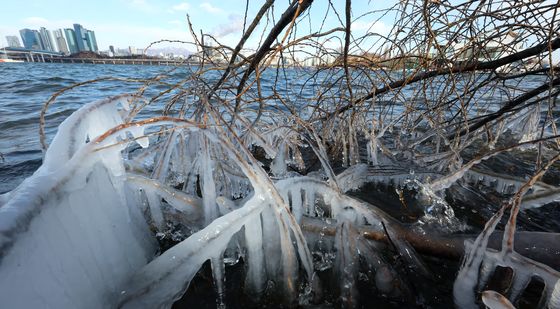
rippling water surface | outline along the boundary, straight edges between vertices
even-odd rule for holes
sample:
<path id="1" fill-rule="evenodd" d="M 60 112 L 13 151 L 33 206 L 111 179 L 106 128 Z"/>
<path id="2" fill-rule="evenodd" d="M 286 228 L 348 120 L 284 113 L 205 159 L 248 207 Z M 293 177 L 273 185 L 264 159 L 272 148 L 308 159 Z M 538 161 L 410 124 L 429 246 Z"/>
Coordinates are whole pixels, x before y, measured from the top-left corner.
<path id="1" fill-rule="evenodd" d="M 58 91 L 73 84 L 102 77 L 137 78 L 147 78 L 169 71 L 170 67 L 158 66 L 93 65 L 87 64 L 14 63 L 2 63 L 0 67 L 0 131 L 0 152 L 2 156 L 0 163 L 0 193 L 7 192 L 14 188 L 26 177 L 33 173 L 41 163 L 42 154 L 39 142 L 39 115 L 42 107 L 49 97 Z M 62 96 L 49 108 L 46 119 L 46 132 L 49 139 L 53 137 L 57 127 L 64 119 L 81 106 L 92 101 L 127 92 L 132 92 L 138 89 L 139 83 L 127 83 L 115 81 L 105 81 L 78 88 Z M 179 80 L 189 73 L 187 68 L 179 68 L 171 73 L 171 78 Z"/>
<path id="2" fill-rule="evenodd" d="M 176 68 L 163 66 L 114 65 L 68 64 L 35 63 L 1 63 L 0 69 L 0 139 L 0 194 L 11 190 L 40 166 L 42 155 L 39 139 L 39 115 L 44 104 L 56 92 L 77 83 L 105 77 L 128 79 L 146 79 L 162 74 L 166 76 L 165 82 L 176 83 L 188 77 L 196 67 L 183 66 Z M 107 80 L 98 82 L 75 88 L 58 97 L 48 109 L 46 116 L 46 133 L 48 142 L 53 137 L 59 124 L 75 110 L 87 103 L 114 95 L 136 92 L 142 84 L 137 82 L 115 81 Z M 295 88 L 316 87 L 316 84 L 305 79 L 294 78 L 289 81 Z M 265 94 L 275 80 L 270 74 L 276 74 L 275 70 L 262 76 L 262 88 Z M 156 104 L 143 109 L 143 116 L 152 116 L 161 113 L 163 106 Z M 149 87 L 145 94 L 148 97 L 166 89 L 167 85 L 156 85 Z M 309 97 L 313 92 L 297 92 L 292 93 L 294 99 Z M 217 71 L 210 71 L 204 78 L 211 81 L 220 77 Z M 291 91 L 289 86 L 281 83 L 276 85 L 279 91 Z"/>

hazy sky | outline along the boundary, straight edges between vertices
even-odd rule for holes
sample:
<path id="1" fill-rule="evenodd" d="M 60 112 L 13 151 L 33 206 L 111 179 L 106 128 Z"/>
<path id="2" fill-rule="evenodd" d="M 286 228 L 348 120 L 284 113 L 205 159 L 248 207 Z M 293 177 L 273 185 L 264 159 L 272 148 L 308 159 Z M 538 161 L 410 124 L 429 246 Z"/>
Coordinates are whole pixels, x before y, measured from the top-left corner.
<path id="1" fill-rule="evenodd" d="M 225 43 L 232 45 L 239 40 L 243 26 L 243 16 L 245 12 L 245 0 L 236 0 L 173 1 L 169 0 L 160 1 L 152 0 L 109 0 L 91 1 L 61 0 L 28 0 L 24 1 L 5 1 L 0 12 L 0 46 L 7 45 L 5 35 L 19 35 L 19 30 L 23 28 L 37 29 L 43 26 L 50 30 L 61 28 L 71 28 L 74 23 L 81 23 L 85 28 L 95 31 L 100 50 L 108 49 L 109 45 L 124 48 L 131 46 L 142 48 L 154 41 L 166 39 L 193 41 L 187 27 L 186 14 L 189 14 L 194 28 L 198 34 L 200 30 L 214 35 Z M 392 20 L 374 22 L 373 17 L 364 16 L 354 23 L 353 30 L 366 31 L 371 25 L 374 31 L 386 33 Z M 327 1 L 322 0 L 313 2 L 311 13 L 325 14 Z M 331 12 L 325 20 L 325 29 L 340 26 L 339 18 Z M 248 13 L 249 18 L 254 16 L 264 1 L 251 0 Z M 285 9 L 289 1 L 280 0 L 275 3 L 275 15 L 279 16 Z M 363 11 L 368 1 L 353 1 L 355 12 Z M 334 4 L 343 12 L 345 2 L 338 0 Z M 323 18 L 312 17 L 312 23 L 318 27 Z M 257 45 L 258 36 L 247 45 Z M 384 1 L 384 5 L 394 1 Z"/>

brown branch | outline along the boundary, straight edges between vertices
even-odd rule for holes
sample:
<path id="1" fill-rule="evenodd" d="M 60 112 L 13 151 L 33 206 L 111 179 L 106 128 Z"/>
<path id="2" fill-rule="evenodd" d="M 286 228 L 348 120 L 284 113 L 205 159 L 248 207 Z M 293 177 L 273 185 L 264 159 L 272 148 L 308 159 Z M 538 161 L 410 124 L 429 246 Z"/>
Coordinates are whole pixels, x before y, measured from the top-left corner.
<path id="1" fill-rule="evenodd" d="M 412 75 L 400 80 L 392 82 L 382 88 L 375 88 L 368 94 L 340 108 L 326 116 L 321 118 L 321 120 L 327 119 L 333 117 L 350 109 L 354 106 L 362 103 L 376 96 L 397 88 L 420 81 L 442 75 L 487 70 L 494 70 L 504 65 L 534 56 L 538 55 L 549 50 L 552 51 L 560 48 L 560 38 L 557 38 L 549 42 L 545 42 L 526 49 L 522 51 L 511 54 L 498 59 L 484 62 L 475 61 L 461 66 L 454 67 L 450 69 L 446 68 L 439 68 L 434 70 Z"/>
<path id="2" fill-rule="evenodd" d="M 239 53 L 243 47 L 246 41 L 251 35 L 254 30 L 266 12 L 272 5 L 274 2 L 274 0 L 267 0 L 260 9 L 245 33 L 243 35 L 241 39 L 233 51 L 228 65 L 219 81 L 213 86 L 211 93 L 215 92 L 223 83 L 227 77 L 232 68 Z"/>
<path id="3" fill-rule="evenodd" d="M 552 87 L 560 85 L 560 78 L 554 78 L 551 82 L 547 82 L 538 87 L 531 90 L 523 94 L 508 102 L 501 108 L 497 111 L 491 114 L 484 116 L 484 118 L 471 125 L 457 133 L 457 136 L 462 136 L 468 133 L 468 132 L 472 132 L 480 128 L 486 124 L 501 117 L 502 115 L 509 112 L 513 110 L 521 104 L 535 97 L 544 92 L 548 91 Z M 448 137 L 452 137 L 452 133 L 451 135 Z"/>
<path id="4" fill-rule="evenodd" d="M 272 45 L 277 38 L 286 26 L 289 25 L 299 10 L 299 14 L 303 13 L 311 4 L 314 0 L 302 0 L 300 1 L 294 0 L 282 15 L 278 21 L 271 30 L 257 51 L 248 68 L 242 77 L 237 87 L 237 92 L 236 103 L 233 117 L 238 111 L 241 98 L 240 97 L 247 81 L 252 72 L 254 71 L 260 62 L 270 50 Z"/>

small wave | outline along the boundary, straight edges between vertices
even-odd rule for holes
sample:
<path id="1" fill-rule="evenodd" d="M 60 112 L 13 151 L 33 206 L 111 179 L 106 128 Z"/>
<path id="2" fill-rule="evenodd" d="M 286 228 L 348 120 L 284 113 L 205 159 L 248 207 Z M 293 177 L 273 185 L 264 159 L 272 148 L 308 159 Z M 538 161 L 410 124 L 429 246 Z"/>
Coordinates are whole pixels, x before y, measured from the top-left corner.
<path id="1" fill-rule="evenodd" d="M 19 79 L 11 82 L 5 83 L 8 85 L 13 85 L 26 84 L 31 82 L 35 82 L 37 80 L 29 79 Z"/>
<path id="2" fill-rule="evenodd" d="M 33 80 L 27 79 L 23 79 L 21 80 L 12 81 L 6 82 L 1 82 L 0 85 L 0 91 L 9 92 L 11 92 L 15 90 L 13 89 L 18 89 L 24 87 L 24 85 L 27 85 L 34 82 Z"/>
<path id="3" fill-rule="evenodd" d="M 42 159 L 39 158 L 25 161 L 13 164 L 4 164 L 0 163 L 0 194 L 11 191 L 21 183 L 24 179 L 28 177 L 36 171 L 42 163 Z"/>
<path id="4" fill-rule="evenodd" d="M 5 121 L 0 123 L 0 130 L 7 130 L 19 127 L 24 127 L 27 125 L 35 124 L 39 125 L 38 111 L 37 113 L 29 114 L 25 115 L 28 117 L 16 118 L 12 118 L 12 120 Z M 70 115 L 75 109 L 65 109 L 67 110 L 62 110 L 51 113 L 48 113 L 45 117 L 46 121 L 60 119 L 61 121 Z"/>
<path id="5" fill-rule="evenodd" d="M 77 82 L 76 80 L 62 77 L 50 77 L 43 80 L 46 82 L 62 82 L 71 83 L 75 83 Z"/>
<path id="6" fill-rule="evenodd" d="M 8 154 L 4 154 L 4 156 L 16 157 L 20 156 L 31 155 L 41 155 L 42 151 L 38 149 L 33 149 L 29 150 L 20 150 L 11 152 Z"/>
<path id="7" fill-rule="evenodd" d="M 64 87 L 64 85 L 60 84 L 53 84 L 39 83 L 41 84 L 36 84 L 30 87 L 20 88 L 22 89 L 11 90 L 14 92 L 12 93 L 21 94 L 34 94 L 39 93 L 45 91 L 53 92 L 60 89 Z"/>

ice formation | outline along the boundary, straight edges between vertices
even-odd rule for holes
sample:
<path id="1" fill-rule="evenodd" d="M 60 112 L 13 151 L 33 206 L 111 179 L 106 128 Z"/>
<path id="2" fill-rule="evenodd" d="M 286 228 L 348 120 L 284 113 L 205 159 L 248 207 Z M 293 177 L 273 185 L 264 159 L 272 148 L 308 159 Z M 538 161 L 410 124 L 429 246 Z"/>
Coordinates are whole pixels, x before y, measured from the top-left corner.
<path id="1" fill-rule="evenodd" d="M 97 138 L 108 130 L 121 123 L 116 108 L 119 103 L 125 103 L 129 97 L 121 96 L 89 104 L 63 122 L 45 157 L 45 162 L 38 171 L 10 193 L 8 201 L 0 208 L 0 297 L 3 306 L 11 308 L 37 308 L 41 307 L 64 308 L 91 308 L 112 307 L 122 284 L 140 267 L 150 260 L 156 248 L 140 208 L 127 202 L 123 189 L 125 181 L 121 155 L 122 145 L 117 144 L 101 152 L 95 151 L 100 147 L 117 143 L 117 135 L 109 135 L 102 141 Z"/>
<path id="2" fill-rule="evenodd" d="M 301 134 L 284 125 L 227 127 L 218 114 L 208 108 L 201 122 L 182 118 L 160 117 L 136 121 L 130 121 L 129 103 L 138 97 L 123 95 L 87 104 L 63 122 L 46 153 L 42 167 L 12 192 L 0 196 L 0 297 L 3 305 L 12 308 L 43 307 L 68 308 L 168 308 L 184 294 L 204 263 L 210 261 L 218 305 L 223 305 L 225 298 L 225 260 L 242 258 L 245 270 L 244 291 L 257 301 L 270 290 L 271 281 L 287 307 L 321 301 L 321 287 L 330 284 L 319 280 L 318 272 L 328 270 L 332 273 L 338 304 L 348 308 L 359 304 L 358 282 L 364 268 L 371 272 L 371 283 L 381 294 L 400 297 L 410 292 L 405 278 L 391 263 L 385 252 L 396 253 L 410 272 L 429 278 L 429 272 L 407 239 L 416 237 L 380 209 L 346 194 L 369 182 L 399 188 L 410 187 L 433 202 L 429 209 L 437 208 L 450 219 L 454 218 L 453 210 L 436 191 L 445 189 L 463 176 L 468 181 L 478 180 L 504 191 L 511 186 L 516 190 L 524 184 L 517 180 L 506 181 L 471 168 L 491 155 L 475 159 L 465 164 L 453 153 L 442 153 L 407 163 L 404 168 L 387 151 L 377 152 L 384 147 L 381 139 L 391 125 L 379 131 L 356 128 L 333 137 L 342 140 L 344 171 L 335 176 L 326 146 L 312 127 L 304 127 Z M 545 280 L 548 307 L 555 308 L 560 301 L 559 274 L 552 269 L 509 250 L 495 251 L 487 248 L 488 239 L 504 212 L 503 208 L 488 224 L 484 232 L 473 242 L 467 242 L 468 252 L 454 288 L 456 304 L 463 309 L 473 307 L 476 302 L 475 291 L 497 264 L 517 270 L 512 300 L 534 274 Z M 190 233 L 161 255 L 155 236 L 165 232 L 170 223 L 187 228 Z M 557 188 L 540 183 L 523 199 L 527 207 L 537 207 L 545 202 L 558 199 Z M 302 175 L 305 165 L 301 149 L 309 147 L 322 169 Z M 444 157 L 461 165 L 448 175 L 430 165 Z M 367 159 L 360 159 L 358 138 L 360 133 L 368 133 Z M 269 162 L 269 171 L 249 150 L 260 146 Z M 486 301 L 493 302 L 497 296 L 486 292 Z M 240 116 L 238 120 L 246 125 L 249 121 Z M 366 239 L 368 233 L 382 236 Z M 365 121 L 356 116 L 355 122 Z"/>
<path id="3" fill-rule="evenodd" d="M 521 198 L 536 179 L 534 178 L 529 182 L 523 185 L 509 203 L 505 203 L 500 209 L 487 223 L 484 229 L 474 242 L 465 241 L 466 255 L 454 285 L 453 293 L 456 305 L 460 308 L 477 308 L 475 291 L 485 286 L 497 266 L 511 269 L 514 273 L 506 301 L 515 303 L 533 278 L 538 278 L 544 282 L 544 287 L 538 307 L 558 308 L 558 283 L 560 279 L 560 272 L 547 265 L 537 262 L 519 254 L 514 249 L 514 242 L 517 216 L 521 208 Z M 511 212 L 506 225 L 500 250 L 488 249 L 488 240 L 507 209 Z M 499 297 L 486 291 L 482 299 L 497 306 Z"/>

